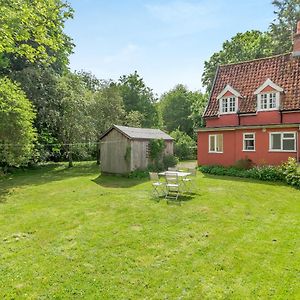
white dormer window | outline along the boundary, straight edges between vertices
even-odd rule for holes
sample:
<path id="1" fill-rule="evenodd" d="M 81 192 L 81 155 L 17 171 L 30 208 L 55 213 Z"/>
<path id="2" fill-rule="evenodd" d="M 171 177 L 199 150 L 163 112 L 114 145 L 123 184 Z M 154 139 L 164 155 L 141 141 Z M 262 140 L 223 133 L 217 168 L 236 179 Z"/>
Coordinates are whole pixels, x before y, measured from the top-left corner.
<path id="1" fill-rule="evenodd" d="M 240 93 L 238 92 L 229 85 L 227 85 L 218 96 L 217 98 L 219 101 L 219 108 L 220 114 L 229 114 L 236 113 L 238 109 L 238 98 L 241 97 Z M 229 93 L 231 95 L 227 96 L 225 95 Z"/>
<path id="2" fill-rule="evenodd" d="M 269 79 L 267 79 L 264 84 L 263 84 L 253 93 L 258 96 L 257 97 L 257 110 L 260 111 L 278 110 L 280 106 L 280 92 L 283 92 L 283 89 L 279 86 L 274 83 Z M 265 87 L 271 87 L 272 91 L 270 92 L 264 92 Z"/>
<path id="3" fill-rule="evenodd" d="M 258 110 L 274 110 L 279 109 L 279 93 L 273 92 L 269 93 L 258 94 Z"/>
<path id="4" fill-rule="evenodd" d="M 221 110 L 220 113 L 222 114 L 235 113 L 237 109 L 236 101 L 236 97 L 225 97 L 220 99 L 220 106 Z"/>

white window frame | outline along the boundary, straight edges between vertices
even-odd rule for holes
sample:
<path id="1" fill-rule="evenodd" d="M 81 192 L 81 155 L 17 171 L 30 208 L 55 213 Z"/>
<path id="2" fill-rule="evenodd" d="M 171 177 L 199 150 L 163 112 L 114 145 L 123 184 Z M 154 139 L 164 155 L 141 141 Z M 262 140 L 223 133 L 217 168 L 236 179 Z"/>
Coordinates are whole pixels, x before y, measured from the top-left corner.
<path id="1" fill-rule="evenodd" d="M 224 135 L 222 134 L 211 134 L 208 136 L 209 140 L 209 147 L 208 152 L 211 153 L 223 153 L 224 150 Z M 223 150 L 221 151 L 213 150 L 212 152 L 211 147 L 211 137 L 214 137 L 215 147 L 215 149 L 219 148 L 217 146 L 217 139 L 218 141 L 217 137 L 218 135 L 222 135 L 222 143 L 223 141 L 222 148 Z"/>
<path id="2" fill-rule="evenodd" d="M 238 98 L 234 96 L 227 96 L 229 97 L 224 97 L 219 99 L 219 105 L 220 111 L 220 115 L 227 114 L 235 114 L 237 112 L 238 106 L 238 102 L 237 100 Z M 234 111 L 230 111 L 230 99 L 234 99 Z M 227 112 L 224 112 L 223 109 L 223 101 L 226 101 L 227 105 Z"/>
<path id="3" fill-rule="evenodd" d="M 269 151 L 272 152 L 297 152 L 297 135 L 295 131 L 290 131 L 286 132 L 270 132 L 269 135 Z M 280 134 L 281 136 L 281 149 L 271 149 L 272 143 L 272 134 Z M 294 150 L 283 150 L 283 140 L 293 140 L 295 141 L 294 146 L 295 144 Z M 295 136 L 292 138 L 284 138 L 284 134 L 292 134 Z"/>
<path id="4" fill-rule="evenodd" d="M 256 150 L 256 137 L 255 132 L 246 132 L 248 133 L 243 133 L 243 151 L 248 152 L 255 152 Z M 246 145 L 245 141 L 247 140 L 254 140 L 254 149 L 250 150 L 248 149 L 246 149 Z M 253 135 L 253 138 L 246 138 L 246 135 Z"/>
<path id="5" fill-rule="evenodd" d="M 270 91 L 272 92 L 261 93 L 257 94 L 257 111 L 271 111 L 278 110 L 280 105 L 280 93 L 276 91 Z M 261 97 L 265 95 L 267 95 L 267 108 L 262 108 L 261 105 Z M 275 96 L 276 106 L 273 108 L 270 107 L 270 96 L 271 94 L 275 94 Z"/>

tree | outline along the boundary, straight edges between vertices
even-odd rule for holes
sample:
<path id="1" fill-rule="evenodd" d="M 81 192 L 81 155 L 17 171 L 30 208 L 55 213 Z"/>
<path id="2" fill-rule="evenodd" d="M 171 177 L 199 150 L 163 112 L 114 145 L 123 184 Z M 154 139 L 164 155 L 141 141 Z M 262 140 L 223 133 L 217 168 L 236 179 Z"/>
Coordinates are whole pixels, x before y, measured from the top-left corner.
<path id="1" fill-rule="evenodd" d="M 192 103 L 191 98 L 191 94 L 184 85 L 177 85 L 175 88 L 166 93 L 162 95 L 160 102 L 160 111 L 163 121 L 165 127 L 167 131 L 173 131 L 177 129 L 185 132 L 189 135 L 193 135 L 193 121 L 189 117 L 192 112 L 191 107 Z"/>
<path id="2" fill-rule="evenodd" d="M 106 84 L 106 86 L 94 93 L 92 102 L 90 108 L 90 114 L 92 117 L 93 129 L 95 133 L 95 138 L 98 142 L 97 147 L 97 163 L 100 164 L 100 147 L 99 149 L 101 135 L 114 124 L 118 124 L 123 122 L 125 115 L 123 100 L 121 96 L 119 88 L 115 85 Z"/>
<path id="3" fill-rule="evenodd" d="M 218 65 L 233 63 L 249 60 L 270 56 L 274 54 L 274 43 L 272 38 L 269 33 L 264 33 L 256 30 L 252 30 L 244 33 L 237 33 L 229 42 L 228 40 L 223 43 L 222 50 L 213 54 L 208 61 L 205 61 L 204 66 L 204 71 L 202 77 L 202 83 L 206 88 L 208 92 L 211 90 Z"/>
<path id="4" fill-rule="evenodd" d="M 196 130 L 197 128 L 204 127 L 204 120 L 202 116 L 204 112 L 206 106 L 208 102 L 208 93 L 204 94 L 196 91 L 197 92 L 190 93 L 191 101 L 191 115 L 189 116 L 193 123 L 193 129 Z"/>
<path id="5" fill-rule="evenodd" d="M 31 103 L 18 85 L 7 78 L 2 78 L 0 81 L 0 166 L 4 167 L 11 166 L 19 166 L 27 163 L 30 159 L 34 149 L 34 142 L 36 139 L 36 134 L 33 125 L 35 114 Z"/>
<path id="6" fill-rule="evenodd" d="M 134 73 L 129 75 L 125 75 L 120 78 L 118 83 L 124 103 L 125 111 L 128 113 L 132 111 L 137 111 L 141 113 L 141 125 L 144 127 L 153 127 L 157 125 L 158 121 L 158 116 L 154 104 L 157 100 L 154 95 L 152 90 L 146 86 L 143 80 L 136 71 Z"/>
<path id="7" fill-rule="evenodd" d="M 95 134 L 91 116 L 90 115 L 89 110 L 92 100 L 92 93 L 86 89 L 84 84 L 76 74 L 69 73 L 61 77 L 59 84 L 59 93 L 61 96 L 61 104 L 62 106 L 59 124 L 60 131 L 58 138 L 63 147 L 69 162 L 69 167 L 73 167 L 73 155 L 81 149 L 80 144 L 86 144 L 94 140 L 94 136 Z"/>
<path id="8" fill-rule="evenodd" d="M 274 21 L 270 25 L 270 30 L 271 36 L 274 42 L 274 52 L 277 54 L 288 52 L 292 50 L 293 40 L 294 35 L 296 31 L 297 21 L 300 21 L 300 0 L 276 0 L 271 3 L 275 6 L 275 12 L 276 17 Z"/>
<path id="9" fill-rule="evenodd" d="M 188 135 L 184 132 L 180 131 L 178 129 L 174 131 L 169 134 L 174 138 L 175 142 L 174 149 L 174 153 L 180 160 L 195 159 L 196 147 L 196 142 Z"/>
<path id="10" fill-rule="evenodd" d="M 138 111 L 130 111 L 129 113 L 125 115 L 124 124 L 124 125 L 132 127 L 136 127 L 138 128 L 142 127 L 142 125 L 143 115 Z"/>
<path id="11" fill-rule="evenodd" d="M 72 50 L 72 44 L 69 37 L 63 33 L 63 29 L 65 20 L 73 16 L 73 11 L 69 5 L 64 0 L 49 0 L 45 1 L 35 0 L 0 0 L 0 65 L 3 67 L 9 67 L 9 69 L 15 69 L 9 65 L 25 66 L 29 63 L 38 62 L 42 64 L 54 64 L 60 61 L 62 65 L 66 65 L 68 61 L 68 57 Z"/>

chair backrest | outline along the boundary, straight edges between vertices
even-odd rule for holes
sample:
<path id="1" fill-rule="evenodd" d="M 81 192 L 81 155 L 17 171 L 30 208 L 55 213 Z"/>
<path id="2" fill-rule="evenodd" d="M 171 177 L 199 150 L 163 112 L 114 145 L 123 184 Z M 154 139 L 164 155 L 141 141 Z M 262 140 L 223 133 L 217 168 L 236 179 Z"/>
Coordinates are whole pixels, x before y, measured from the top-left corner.
<path id="1" fill-rule="evenodd" d="M 149 176 L 151 181 L 158 181 L 159 179 L 158 173 L 153 172 L 149 172 Z"/>
<path id="2" fill-rule="evenodd" d="M 175 167 L 168 167 L 168 171 L 177 171 L 177 168 Z"/>
<path id="3" fill-rule="evenodd" d="M 191 173 L 191 176 L 196 176 L 196 169 L 192 168 L 189 168 L 188 171 L 188 173 Z"/>
<path id="4" fill-rule="evenodd" d="M 178 184 L 179 182 L 178 178 L 178 174 L 175 172 L 173 172 L 167 171 L 165 176 L 166 178 L 167 183 L 170 184 Z"/>

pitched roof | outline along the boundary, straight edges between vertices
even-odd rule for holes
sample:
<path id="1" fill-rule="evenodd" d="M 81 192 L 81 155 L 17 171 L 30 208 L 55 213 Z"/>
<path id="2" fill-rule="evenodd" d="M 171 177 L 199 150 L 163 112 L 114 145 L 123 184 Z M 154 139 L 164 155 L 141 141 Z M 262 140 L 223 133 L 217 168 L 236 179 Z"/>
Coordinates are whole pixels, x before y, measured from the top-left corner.
<path id="1" fill-rule="evenodd" d="M 218 116 L 219 112 L 219 104 L 217 98 L 224 88 L 229 85 L 236 90 L 239 91 L 242 97 L 239 103 L 239 113 L 251 113 L 256 112 L 256 96 L 254 93 L 268 78 L 277 85 L 283 88 L 284 91 L 281 97 L 281 110 L 300 110 L 300 57 L 293 57 L 290 53 L 281 55 L 238 63 L 220 66 L 217 72 L 212 92 L 204 117 L 211 117 Z"/>
<path id="2" fill-rule="evenodd" d="M 125 126 L 113 125 L 110 129 L 103 134 L 100 139 L 101 139 L 107 135 L 111 130 L 115 129 L 117 130 L 126 136 L 130 139 L 147 139 L 145 140 L 154 139 L 173 140 L 173 138 L 164 132 L 159 129 L 141 128 L 129 127 Z"/>

